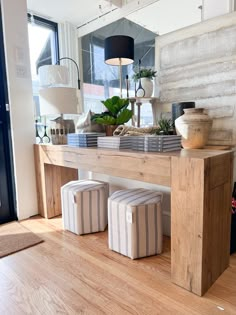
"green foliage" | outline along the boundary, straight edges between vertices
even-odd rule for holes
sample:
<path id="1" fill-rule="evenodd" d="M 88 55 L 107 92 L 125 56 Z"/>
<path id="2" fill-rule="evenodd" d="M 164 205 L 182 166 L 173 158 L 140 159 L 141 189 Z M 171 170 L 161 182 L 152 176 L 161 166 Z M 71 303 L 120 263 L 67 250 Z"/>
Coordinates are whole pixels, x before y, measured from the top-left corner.
<path id="1" fill-rule="evenodd" d="M 145 78 L 154 79 L 152 78 L 156 77 L 156 75 L 157 71 L 155 71 L 150 68 L 142 68 L 141 67 L 140 72 L 138 68 L 134 68 L 134 73 L 133 77 L 132 77 L 135 82 L 136 82 L 141 78 Z"/>
<path id="2" fill-rule="evenodd" d="M 117 96 L 113 96 L 112 98 L 108 98 L 107 100 L 103 101 L 102 102 L 107 109 L 107 111 L 103 112 L 100 114 L 94 114 L 91 118 L 92 121 L 94 121 L 99 124 L 112 125 L 116 125 L 123 124 L 127 122 L 131 119 L 132 115 L 132 111 L 128 109 L 127 108 L 129 104 L 129 100 L 127 99 L 121 99 L 121 98 Z"/>
<path id="3" fill-rule="evenodd" d="M 171 119 L 161 118 L 158 122 L 158 127 L 159 127 L 157 131 L 155 133 L 158 135 L 166 135 L 173 134 L 173 124 Z"/>

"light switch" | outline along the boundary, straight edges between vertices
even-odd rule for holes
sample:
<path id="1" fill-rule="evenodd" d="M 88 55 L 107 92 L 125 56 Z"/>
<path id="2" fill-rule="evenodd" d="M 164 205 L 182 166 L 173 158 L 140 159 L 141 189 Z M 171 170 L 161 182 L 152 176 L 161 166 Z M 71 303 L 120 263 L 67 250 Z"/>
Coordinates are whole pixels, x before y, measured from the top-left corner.
<path id="1" fill-rule="evenodd" d="M 19 78 L 27 78 L 27 67 L 25 66 L 20 65 L 16 65 L 16 77 Z"/>

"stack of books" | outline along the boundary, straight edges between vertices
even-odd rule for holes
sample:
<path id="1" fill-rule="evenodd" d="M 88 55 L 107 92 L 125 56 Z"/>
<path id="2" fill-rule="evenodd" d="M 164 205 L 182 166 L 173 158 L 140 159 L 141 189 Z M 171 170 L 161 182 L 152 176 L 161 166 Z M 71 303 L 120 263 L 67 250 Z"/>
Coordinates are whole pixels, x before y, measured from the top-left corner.
<path id="1" fill-rule="evenodd" d="M 181 136 L 175 135 L 163 135 L 161 136 L 142 136 L 132 137 L 132 148 L 133 150 L 137 150 L 149 152 L 163 152 L 181 150 Z"/>
<path id="2" fill-rule="evenodd" d="M 101 148 L 105 148 L 120 149 L 131 149 L 132 147 L 132 142 L 131 138 L 134 138 L 130 136 L 120 136 L 122 137 L 116 136 L 106 136 L 104 137 L 98 137 L 98 141 L 97 146 Z"/>
<path id="3" fill-rule="evenodd" d="M 106 134 L 102 133 L 98 133 L 93 132 L 89 133 L 71 133 L 67 134 L 67 143 L 69 146 L 82 147 L 96 147 L 97 145 L 97 140 L 99 136 L 103 136 Z"/>

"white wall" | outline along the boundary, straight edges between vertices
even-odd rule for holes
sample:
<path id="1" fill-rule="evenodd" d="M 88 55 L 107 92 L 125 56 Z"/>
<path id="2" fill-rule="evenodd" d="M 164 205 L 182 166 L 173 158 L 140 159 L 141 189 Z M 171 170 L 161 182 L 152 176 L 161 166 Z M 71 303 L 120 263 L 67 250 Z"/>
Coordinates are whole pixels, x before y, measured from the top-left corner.
<path id="1" fill-rule="evenodd" d="M 37 203 L 34 166 L 33 145 L 35 141 L 35 137 L 34 118 L 30 66 L 27 23 L 27 15 L 26 0 L 0 0 L 2 9 L 5 50 L 10 110 L 13 145 L 15 179 L 17 199 L 17 211 L 18 219 L 24 219 L 30 216 L 38 213 L 37 208 Z"/>
<path id="2" fill-rule="evenodd" d="M 203 0 L 203 7 L 202 16 L 203 20 L 206 20 L 211 18 L 229 13 L 233 10 L 233 1 L 235 0 Z"/>
<path id="3" fill-rule="evenodd" d="M 171 104 L 184 101 L 195 101 L 197 107 L 201 107 L 205 109 L 209 116 L 214 120 L 208 141 L 208 145 L 225 145 L 236 146 L 236 87 L 235 83 L 236 69 L 235 58 L 236 60 L 236 43 L 234 39 L 236 36 L 236 11 L 229 14 L 214 18 L 178 31 L 167 34 L 159 37 L 156 43 L 155 55 L 156 63 L 156 68 L 159 74 L 160 102 L 157 107 L 159 116 L 163 112 L 167 112 L 171 113 Z M 234 169 L 233 180 L 236 181 L 236 153 L 234 159 Z"/>

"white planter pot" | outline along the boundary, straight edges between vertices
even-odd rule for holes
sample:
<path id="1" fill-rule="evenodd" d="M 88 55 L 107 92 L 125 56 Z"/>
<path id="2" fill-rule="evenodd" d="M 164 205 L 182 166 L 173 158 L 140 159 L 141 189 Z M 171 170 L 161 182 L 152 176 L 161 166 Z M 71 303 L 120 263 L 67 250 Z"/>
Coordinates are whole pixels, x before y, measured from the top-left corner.
<path id="1" fill-rule="evenodd" d="M 147 78 L 141 78 L 141 85 L 143 89 L 142 91 L 142 89 L 138 89 L 136 93 L 136 96 L 139 97 L 151 97 L 153 93 L 153 81 L 151 79 Z M 144 92 L 145 90 L 145 94 Z"/>

